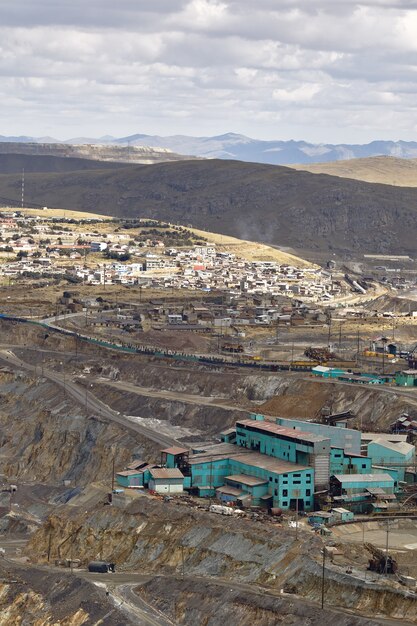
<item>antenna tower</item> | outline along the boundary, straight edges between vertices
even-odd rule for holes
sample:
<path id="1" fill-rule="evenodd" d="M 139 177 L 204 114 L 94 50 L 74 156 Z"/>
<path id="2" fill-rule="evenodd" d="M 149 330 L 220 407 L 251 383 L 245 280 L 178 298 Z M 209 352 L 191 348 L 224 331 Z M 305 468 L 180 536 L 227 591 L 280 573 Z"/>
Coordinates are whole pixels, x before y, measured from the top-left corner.
<path id="1" fill-rule="evenodd" d="M 24 185 L 25 181 L 24 176 L 25 172 L 23 168 L 22 170 L 22 174 L 21 189 L 21 208 L 24 208 Z"/>

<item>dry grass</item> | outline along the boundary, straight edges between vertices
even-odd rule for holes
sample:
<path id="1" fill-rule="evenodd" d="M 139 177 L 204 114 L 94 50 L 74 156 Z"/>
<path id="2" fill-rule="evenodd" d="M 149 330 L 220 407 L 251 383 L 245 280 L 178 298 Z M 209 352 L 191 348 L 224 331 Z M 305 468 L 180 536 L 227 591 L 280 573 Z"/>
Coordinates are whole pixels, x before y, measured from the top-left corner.
<path id="1" fill-rule="evenodd" d="M 274 261 L 283 264 L 291 265 L 302 268 L 307 268 L 318 267 L 313 264 L 301 258 L 274 248 L 265 244 L 238 239 L 234 237 L 191 228 L 189 230 L 198 236 L 203 237 L 212 243 L 215 243 L 219 251 L 229 251 L 249 261 Z"/>
<path id="2" fill-rule="evenodd" d="M 293 169 L 302 170 L 318 174 L 324 174 L 363 181 L 373 183 L 378 183 L 396 186 L 409 187 L 417 187 L 417 159 L 405 159 L 381 156 L 338 161 L 325 163 L 319 163 L 296 165 L 290 165 Z"/>
<path id="3" fill-rule="evenodd" d="M 20 211 L 23 214 L 31 216 L 52 217 L 63 217 L 69 219 L 86 219 L 90 218 L 97 219 L 108 219 L 108 216 L 86 212 L 75 211 L 63 209 L 52 209 L 54 208 L 38 209 L 22 208 L 16 207 L 9 208 L 1 207 L 0 212 Z"/>

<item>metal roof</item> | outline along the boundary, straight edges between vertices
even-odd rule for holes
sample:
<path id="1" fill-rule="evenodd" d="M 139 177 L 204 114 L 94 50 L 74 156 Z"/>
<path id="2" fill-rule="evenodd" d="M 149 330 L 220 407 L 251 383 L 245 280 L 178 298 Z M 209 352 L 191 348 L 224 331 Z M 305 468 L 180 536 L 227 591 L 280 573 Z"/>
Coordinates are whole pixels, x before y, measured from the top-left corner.
<path id="1" fill-rule="evenodd" d="M 370 487 L 365 490 L 367 491 L 372 495 L 385 495 L 385 491 L 382 488 L 378 487 Z"/>
<path id="2" fill-rule="evenodd" d="M 173 446 L 166 449 L 161 450 L 162 453 L 170 454 L 175 456 L 189 452 L 189 449 L 182 448 L 177 446 Z"/>
<path id="3" fill-rule="evenodd" d="M 281 426 L 273 422 L 248 419 L 249 420 L 238 420 L 236 423 L 236 428 L 242 426 L 263 431 L 267 433 L 271 433 L 291 438 L 314 443 L 324 441 L 328 441 L 330 437 L 325 437 L 296 429 L 293 429 Z"/>
<path id="4" fill-rule="evenodd" d="M 361 435 L 362 442 L 367 442 L 372 441 L 376 439 L 382 439 L 385 441 L 396 442 L 407 441 L 407 434 L 393 434 L 383 433 L 367 432 L 363 432 Z"/>
<path id="5" fill-rule="evenodd" d="M 234 427 L 232 427 L 225 430 L 221 431 L 220 435 L 226 435 L 236 433 L 236 428 Z"/>
<path id="6" fill-rule="evenodd" d="M 236 475 L 231 475 L 226 477 L 225 480 L 228 480 L 243 484 L 250 486 L 254 486 L 264 484 L 265 484 L 269 481 L 253 476 L 249 475 L 238 474 Z"/>
<path id="7" fill-rule="evenodd" d="M 376 439 L 372 440 L 368 446 L 368 454 L 369 452 L 369 445 L 376 444 L 381 446 L 389 450 L 405 455 L 411 452 L 415 451 L 415 446 L 404 441 L 396 443 L 389 442 L 384 439 Z"/>
<path id="8" fill-rule="evenodd" d="M 128 470 L 129 469 L 137 469 L 149 464 L 147 462 L 142 460 L 143 459 L 138 459 L 130 463 L 126 466 Z"/>
<path id="9" fill-rule="evenodd" d="M 140 475 L 144 473 L 142 470 L 124 470 L 126 471 L 121 471 L 116 473 L 116 476 L 120 476 L 127 477 L 131 476 Z"/>
<path id="10" fill-rule="evenodd" d="M 224 494 L 228 495 L 239 496 L 243 493 L 242 490 L 231 487 L 227 485 L 225 485 L 220 487 L 216 488 L 216 492 L 224 493 Z"/>
<path id="11" fill-rule="evenodd" d="M 298 472 L 306 470 L 312 470 L 312 467 L 304 466 L 259 453 L 231 444 L 223 443 L 225 444 L 217 444 L 211 447 L 207 447 L 205 452 L 190 456 L 189 464 L 192 465 L 229 459 L 238 461 L 247 465 L 254 467 L 258 467 L 277 474 Z"/>
<path id="12" fill-rule="evenodd" d="M 151 468 L 150 471 L 151 476 L 155 479 L 171 479 L 184 478 L 182 472 L 177 468 Z"/>
<path id="13" fill-rule="evenodd" d="M 342 483 L 347 483 L 351 482 L 360 483 L 360 482 L 367 483 L 391 482 L 394 483 L 394 479 L 390 475 L 386 473 L 382 473 L 380 474 L 345 474 L 333 475 L 337 480 Z"/>
<path id="14" fill-rule="evenodd" d="M 308 514 L 309 517 L 316 516 L 321 517 L 324 519 L 329 519 L 333 517 L 333 516 L 330 512 L 322 511 L 316 511 Z"/>

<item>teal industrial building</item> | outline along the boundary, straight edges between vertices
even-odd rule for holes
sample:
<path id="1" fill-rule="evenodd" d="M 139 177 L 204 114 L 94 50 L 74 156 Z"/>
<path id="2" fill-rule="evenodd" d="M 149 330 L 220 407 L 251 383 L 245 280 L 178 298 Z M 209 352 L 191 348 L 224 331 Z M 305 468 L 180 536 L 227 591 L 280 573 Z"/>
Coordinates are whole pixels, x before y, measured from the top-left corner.
<path id="1" fill-rule="evenodd" d="M 368 455 L 372 460 L 373 464 L 396 470 L 398 474 L 398 480 L 404 481 L 407 468 L 413 464 L 415 460 L 415 446 L 406 442 L 396 443 L 392 443 L 382 439 L 377 439 L 368 443 Z"/>
<path id="2" fill-rule="evenodd" d="M 351 451 L 361 449 L 360 432 L 348 429 L 281 418 L 272 421 L 259 414 L 251 414 L 250 419 L 237 420 L 235 429 L 228 429 L 221 434 L 222 443 L 207 447 L 196 454 L 191 454 L 187 460 L 191 491 L 200 496 L 215 496 L 224 502 L 236 502 L 239 506 L 252 505 L 280 508 L 284 510 L 293 509 L 298 505 L 299 510 L 311 511 L 314 507 L 314 491 L 328 490 L 331 475 L 374 474 L 369 483 L 378 484 L 378 475 L 385 471 L 372 468 L 372 458 Z M 390 485 L 398 482 L 389 475 Z M 169 462 L 173 463 L 174 459 L 170 457 Z M 381 486 L 386 487 L 383 480 Z"/>
<path id="3" fill-rule="evenodd" d="M 275 422 L 279 425 L 296 430 L 305 431 L 331 439 L 331 446 L 338 448 L 343 448 L 346 452 L 350 452 L 354 454 L 361 454 L 361 432 L 353 429 L 347 428 L 339 423 L 334 426 L 303 420 L 278 417 Z"/>
<path id="4" fill-rule="evenodd" d="M 281 508 L 285 510 L 296 508 L 297 502 L 300 510 L 311 510 L 314 505 L 314 468 L 297 464 L 254 451 L 246 450 L 232 444 L 224 443 L 209 447 L 203 452 L 191 456 L 189 460 L 192 490 L 199 496 L 216 495 L 223 501 L 233 500 L 239 502 L 243 506 L 250 505 Z"/>

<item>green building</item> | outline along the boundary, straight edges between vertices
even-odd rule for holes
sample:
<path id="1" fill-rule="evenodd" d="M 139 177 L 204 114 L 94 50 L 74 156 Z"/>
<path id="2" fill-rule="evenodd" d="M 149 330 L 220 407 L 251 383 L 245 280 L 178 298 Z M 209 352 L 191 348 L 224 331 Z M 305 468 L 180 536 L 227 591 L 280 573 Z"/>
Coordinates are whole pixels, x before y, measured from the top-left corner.
<path id="1" fill-rule="evenodd" d="M 397 471 L 399 481 L 404 481 L 406 468 L 414 463 L 415 457 L 415 446 L 406 442 L 396 443 L 389 442 L 384 439 L 376 439 L 368 444 L 368 455 L 372 460 L 374 465 L 385 466 L 387 469 L 391 467 Z"/>
<path id="2" fill-rule="evenodd" d="M 395 377 L 395 381 L 398 386 L 408 386 L 410 387 L 417 386 L 417 370 L 404 370 L 396 373 Z"/>
<path id="3" fill-rule="evenodd" d="M 306 466 L 299 465 L 263 454 L 246 450 L 230 444 L 224 443 L 208 447 L 204 452 L 190 456 L 189 463 L 191 478 L 191 489 L 200 496 L 217 495 L 223 501 L 235 501 L 242 504 L 280 508 L 284 510 L 294 509 L 298 506 L 299 510 L 311 511 L 314 504 L 314 468 Z"/>

